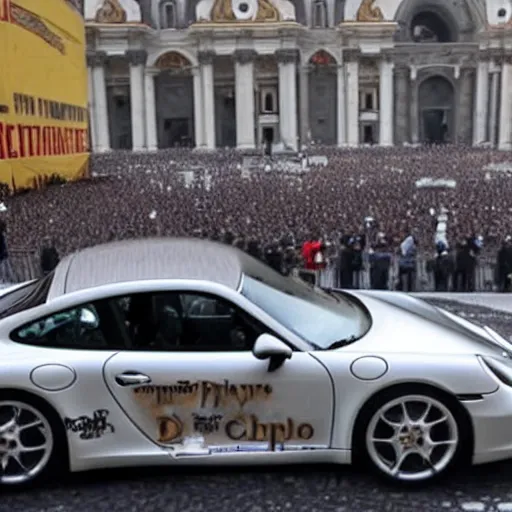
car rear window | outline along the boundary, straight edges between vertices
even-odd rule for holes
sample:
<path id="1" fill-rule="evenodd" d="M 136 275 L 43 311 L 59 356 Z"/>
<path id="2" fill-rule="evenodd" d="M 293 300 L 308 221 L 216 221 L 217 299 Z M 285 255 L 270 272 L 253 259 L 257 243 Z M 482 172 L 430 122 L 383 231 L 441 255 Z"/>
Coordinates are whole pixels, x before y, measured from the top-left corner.
<path id="1" fill-rule="evenodd" d="M 29 283 L 12 291 L 0 296 L 0 319 L 5 318 L 14 314 L 36 307 L 45 303 L 47 299 L 49 290 L 54 276 L 53 272 L 43 278 Z"/>

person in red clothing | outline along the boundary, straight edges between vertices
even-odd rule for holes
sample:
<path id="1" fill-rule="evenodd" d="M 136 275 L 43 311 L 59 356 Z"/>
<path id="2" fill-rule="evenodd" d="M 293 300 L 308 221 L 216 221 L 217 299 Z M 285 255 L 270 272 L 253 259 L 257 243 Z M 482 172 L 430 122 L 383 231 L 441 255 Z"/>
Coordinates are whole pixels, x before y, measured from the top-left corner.
<path id="1" fill-rule="evenodd" d="M 325 259 L 322 252 L 322 243 L 318 240 L 313 238 L 304 242 L 302 250 L 302 254 L 304 261 L 304 265 L 305 269 L 310 270 L 317 270 L 325 267 Z"/>
<path id="2" fill-rule="evenodd" d="M 310 240 L 308 240 L 304 242 L 302 249 L 302 255 L 304 263 L 304 268 L 308 270 L 313 270 L 314 268 L 314 259 L 313 255 L 312 246 L 313 242 Z"/>

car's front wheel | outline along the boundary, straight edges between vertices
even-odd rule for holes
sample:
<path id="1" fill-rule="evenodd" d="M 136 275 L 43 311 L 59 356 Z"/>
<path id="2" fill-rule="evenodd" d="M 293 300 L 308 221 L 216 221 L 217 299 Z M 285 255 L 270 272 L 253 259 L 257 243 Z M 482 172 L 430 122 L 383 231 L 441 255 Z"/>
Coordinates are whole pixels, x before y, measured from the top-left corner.
<path id="1" fill-rule="evenodd" d="M 59 445 L 55 435 L 56 429 L 55 422 L 51 409 L 43 403 L 39 404 L 29 399 L 25 400 L 15 396 L 4 396 L 0 397 L 0 486 L 24 486 L 42 479 L 56 469 L 60 452 Z"/>
<path id="2" fill-rule="evenodd" d="M 409 389 L 407 393 L 397 390 L 385 393 L 368 403 L 358 419 L 355 432 L 355 457 L 362 457 L 365 462 L 388 480 L 410 484 L 419 484 L 439 477 L 458 464 L 469 452 L 471 441 L 471 427 L 460 405 L 456 400 L 428 388 L 419 387 L 419 389 Z"/>

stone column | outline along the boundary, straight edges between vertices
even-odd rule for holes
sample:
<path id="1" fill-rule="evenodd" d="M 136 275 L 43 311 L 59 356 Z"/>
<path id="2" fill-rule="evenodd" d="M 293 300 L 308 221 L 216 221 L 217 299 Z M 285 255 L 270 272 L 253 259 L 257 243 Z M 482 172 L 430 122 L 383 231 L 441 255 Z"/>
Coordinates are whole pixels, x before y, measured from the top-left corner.
<path id="1" fill-rule="evenodd" d="M 204 133 L 204 140 L 205 148 L 211 150 L 215 149 L 216 145 L 215 126 L 214 90 L 214 84 L 213 61 L 216 54 L 212 51 L 203 51 L 198 54 L 198 59 L 200 64 L 201 74 L 202 102 Z"/>
<path id="2" fill-rule="evenodd" d="M 343 65 L 337 67 L 337 143 L 338 147 L 345 146 L 347 142 L 346 127 L 346 107 L 345 103 L 346 99 L 345 74 L 345 69 Z"/>
<path id="3" fill-rule="evenodd" d="M 489 85 L 489 60 L 481 55 L 478 63 L 476 81 L 476 89 L 474 106 L 473 127 L 473 145 L 476 146 L 488 140 L 488 132 L 487 128 L 488 124 L 488 111 Z"/>
<path id="4" fill-rule="evenodd" d="M 393 133 L 394 115 L 394 82 L 393 69 L 394 65 L 390 55 L 384 54 L 380 62 L 379 97 L 379 144 L 382 146 L 392 146 L 394 141 Z"/>
<path id="5" fill-rule="evenodd" d="M 203 109 L 202 104 L 203 104 L 202 81 L 201 71 L 199 67 L 192 69 L 193 79 L 194 111 L 194 121 L 195 143 L 195 148 L 204 148 L 206 144 L 204 124 Z"/>
<path id="6" fill-rule="evenodd" d="M 301 146 L 308 146 L 309 142 L 309 121 L 310 123 L 309 114 L 309 65 L 306 63 L 300 67 L 299 74 L 299 84 L 300 122 L 300 142 Z"/>
<path id="7" fill-rule="evenodd" d="M 511 91 L 512 83 L 512 55 L 506 55 L 502 57 L 501 72 L 500 102 L 499 121 L 499 130 L 498 149 L 503 150 L 508 150 L 512 149 L 512 95 Z"/>
<path id="8" fill-rule="evenodd" d="M 110 151 L 109 119 L 108 112 L 105 73 L 105 66 L 107 58 L 106 52 L 92 52 L 87 55 L 88 64 L 92 69 L 92 85 L 94 101 L 94 118 L 90 121 L 95 124 L 96 142 L 96 151 L 101 152 Z"/>
<path id="9" fill-rule="evenodd" d="M 346 69 L 346 110 L 347 126 L 346 133 L 348 146 L 359 146 L 359 61 L 358 63 L 359 54 L 359 50 L 348 50 L 344 52 L 344 58 Z"/>
<path id="10" fill-rule="evenodd" d="M 409 81 L 409 85 L 411 93 L 410 112 L 410 142 L 414 144 L 419 143 L 419 99 L 418 97 L 419 89 L 417 81 L 417 72 L 416 68 L 412 67 L 410 69 Z"/>
<path id="11" fill-rule="evenodd" d="M 235 66 L 235 95 L 236 117 L 236 136 L 238 149 L 255 149 L 255 116 L 254 93 L 254 60 L 257 54 L 254 50 L 248 49 L 239 49 L 234 52 Z"/>
<path id="12" fill-rule="evenodd" d="M 155 77 L 159 72 L 159 70 L 153 69 L 146 69 L 145 76 L 145 98 L 146 142 L 146 147 L 148 151 L 156 151 L 158 148 L 157 127 L 156 108 L 155 85 Z"/>
<path id="13" fill-rule="evenodd" d="M 459 93 L 457 113 L 457 135 L 456 142 L 471 145 L 473 140 L 474 128 L 474 95 L 476 80 L 476 68 L 469 66 L 467 67 L 461 67 L 459 79 Z"/>
<path id="14" fill-rule="evenodd" d="M 401 145 L 410 141 L 409 120 L 410 115 L 409 113 L 410 105 L 409 68 L 403 65 L 401 66 L 395 66 L 394 73 L 394 126 L 395 124 L 394 140 L 395 144 Z"/>
<path id="15" fill-rule="evenodd" d="M 279 86 L 279 117 L 281 140 L 286 148 L 297 151 L 297 113 L 296 66 L 298 58 L 296 50 L 288 49 L 276 50 L 276 58 L 278 62 Z"/>
<path id="16" fill-rule="evenodd" d="M 96 126 L 96 122 L 97 116 L 95 110 L 94 87 L 94 68 L 90 64 L 89 59 L 89 55 L 87 55 L 87 60 L 88 68 L 87 66 L 88 82 L 88 104 L 89 122 L 89 126 L 91 145 L 90 151 L 97 151 L 98 142 Z"/>
<path id="17" fill-rule="evenodd" d="M 499 79 L 499 72 L 494 70 L 491 74 L 490 102 L 489 123 L 489 139 L 493 146 L 497 145 L 498 112 Z"/>
<path id="18" fill-rule="evenodd" d="M 144 70 L 147 57 L 147 52 L 143 50 L 127 50 L 126 56 L 130 65 L 130 89 L 131 111 L 132 137 L 132 145 L 133 151 L 143 151 L 145 147 L 145 109 L 144 80 Z"/>

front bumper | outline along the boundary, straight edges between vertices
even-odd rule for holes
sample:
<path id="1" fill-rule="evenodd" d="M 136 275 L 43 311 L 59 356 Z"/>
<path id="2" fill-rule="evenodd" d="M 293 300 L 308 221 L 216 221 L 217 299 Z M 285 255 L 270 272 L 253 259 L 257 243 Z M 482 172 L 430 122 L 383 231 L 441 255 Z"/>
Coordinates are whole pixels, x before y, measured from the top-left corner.
<path id="1" fill-rule="evenodd" d="M 479 464 L 512 458 L 512 388 L 502 385 L 494 393 L 485 395 L 482 400 L 463 402 L 473 421 L 474 433 L 474 443 L 473 464 Z"/>

